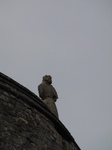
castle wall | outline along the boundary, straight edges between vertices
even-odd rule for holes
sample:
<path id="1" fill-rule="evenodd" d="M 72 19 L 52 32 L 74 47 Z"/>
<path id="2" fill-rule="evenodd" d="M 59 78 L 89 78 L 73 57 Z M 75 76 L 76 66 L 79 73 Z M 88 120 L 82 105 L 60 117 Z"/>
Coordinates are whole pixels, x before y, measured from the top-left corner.
<path id="1" fill-rule="evenodd" d="M 55 117 L 38 97 L 33 93 L 24 87 L 8 77 L 0 73 L 0 149 L 3 150 L 80 150 L 80 149 L 73 138 L 69 132 L 61 122 Z"/>

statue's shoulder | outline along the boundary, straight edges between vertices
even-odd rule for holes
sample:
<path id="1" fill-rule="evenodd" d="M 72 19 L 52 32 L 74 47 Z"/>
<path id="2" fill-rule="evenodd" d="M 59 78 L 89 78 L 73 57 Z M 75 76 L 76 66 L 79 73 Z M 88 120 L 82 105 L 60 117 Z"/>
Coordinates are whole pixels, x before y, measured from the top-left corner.
<path id="1" fill-rule="evenodd" d="M 38 88 L 41 89 L 46 87 L 47 86 L 43 83 L 42 82 L 39 86 L 38 84 Z"/>

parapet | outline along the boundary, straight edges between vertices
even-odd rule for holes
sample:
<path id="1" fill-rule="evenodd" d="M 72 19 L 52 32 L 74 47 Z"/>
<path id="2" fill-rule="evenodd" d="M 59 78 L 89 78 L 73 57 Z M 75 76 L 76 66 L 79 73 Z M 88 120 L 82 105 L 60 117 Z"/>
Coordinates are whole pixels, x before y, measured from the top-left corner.
<path id="1" fill-rule="evenodd" d="M 7 150 L 80 150 L 80 148 L 79 147 L 70 133 L 62 123 L 60 120 L 56 118 L 38 96 L 23 86 L 7 76 L 1 73 L 0 74 L 0 126 L 0 149 Z"/>

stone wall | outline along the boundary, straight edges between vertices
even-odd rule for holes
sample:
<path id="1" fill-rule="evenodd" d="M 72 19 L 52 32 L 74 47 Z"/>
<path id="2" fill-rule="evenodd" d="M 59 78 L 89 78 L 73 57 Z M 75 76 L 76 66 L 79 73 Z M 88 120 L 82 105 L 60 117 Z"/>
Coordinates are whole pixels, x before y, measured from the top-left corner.
<path id="1" fill-rule="evenodd" d="M 0 150 L 80 150 L 80 149 L 69 132 L 61 122 L 61 121 L 57 119 L 37 96 L 33 93 L 21 85 L 10 78 L 1 73 L 0 74 Z"/>

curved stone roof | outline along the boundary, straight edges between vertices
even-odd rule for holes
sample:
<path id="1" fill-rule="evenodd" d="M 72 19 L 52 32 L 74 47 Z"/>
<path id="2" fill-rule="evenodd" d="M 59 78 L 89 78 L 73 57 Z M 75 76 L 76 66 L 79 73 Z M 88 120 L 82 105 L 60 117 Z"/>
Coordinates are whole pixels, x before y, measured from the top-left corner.
<path id="1" fill-rule="evenodd" d="M 20 98 L 26 103 L 34 108 L 39 110 L 42 113 L 49 119 L 52 121 L 55 126 L 55 128 L 59 134 L 63 137 L 69 142 L 73 142 L 78 149 L 80 150 L 80 148 L 79 147 L 70 133 L 62 123 L 60 120 L 55 117 L 43 102 L 42 102 L 40 98 L 28 89 L 12 79 L 11 78 L 7 76 L 2 73 L 0 73 L 0 88 L 7 91 L 11 93 L 17 97 Z"/>

